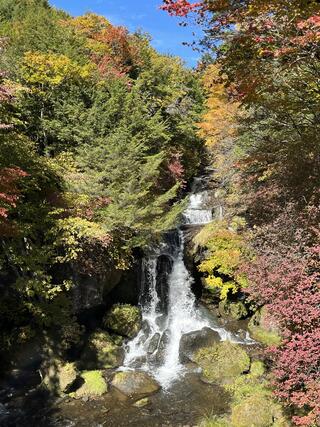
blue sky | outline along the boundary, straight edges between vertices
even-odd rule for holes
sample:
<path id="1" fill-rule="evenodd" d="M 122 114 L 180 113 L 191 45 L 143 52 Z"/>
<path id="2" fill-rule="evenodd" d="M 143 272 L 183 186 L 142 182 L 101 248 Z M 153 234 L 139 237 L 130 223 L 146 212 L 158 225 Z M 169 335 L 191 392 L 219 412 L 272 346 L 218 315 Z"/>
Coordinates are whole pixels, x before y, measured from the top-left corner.
<path id="1" fill-rule="evenodd" d="M 153 40 L 152 44 L 158 51 L 182 57 L 189 66 L 195 66 L 200 55 L 190 47 L 181 45 L 185 42 L 193 40 L 193 29 L 191 26 L 183 27 L 179 26 L 179 18 L 170 17 L 164 12 L 158 9 L 162 0 L 50 0 L 51 5 L 65 10 L 74 16 L 82 14 L 89 11 L 103 15 L 110 20 L 113 24 L 126 26 L 131 32 L 139 28 L 151 35 Z"/>

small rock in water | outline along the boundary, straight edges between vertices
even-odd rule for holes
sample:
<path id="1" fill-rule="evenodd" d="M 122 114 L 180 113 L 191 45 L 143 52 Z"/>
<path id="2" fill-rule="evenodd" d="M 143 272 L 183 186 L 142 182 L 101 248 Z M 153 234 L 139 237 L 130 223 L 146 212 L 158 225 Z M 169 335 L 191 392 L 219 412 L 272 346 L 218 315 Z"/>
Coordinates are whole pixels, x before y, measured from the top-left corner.
<path id="1" fill-rule="evenodd" d="M 154 393 L 160 390 L 160 385 L 151 377 L 147 373 L 143 372 L 133 371 L 126 371 L 122 372 L 117 372 L 114 377 L 111 383 L 115 388 L 125 395 L 129 397 L 137 398 L 149 395 Z"/>
<path id="2" fill-rule="evenodd" d="M 159 344 L 160 336 L 159 332 L 158 334 L 157 332 L 151 339 L 148 346 L 148 352 L 149 354 L 153 354 L 157 349 Z"/>
<path id="3" fill-rule="evenodd" d="M 141 408 L 147 406 L 150 402 L 148 398 L 145 398 L 141 399 L 135 402 L 133 405 L 134 406 L 138 408 Z"/>

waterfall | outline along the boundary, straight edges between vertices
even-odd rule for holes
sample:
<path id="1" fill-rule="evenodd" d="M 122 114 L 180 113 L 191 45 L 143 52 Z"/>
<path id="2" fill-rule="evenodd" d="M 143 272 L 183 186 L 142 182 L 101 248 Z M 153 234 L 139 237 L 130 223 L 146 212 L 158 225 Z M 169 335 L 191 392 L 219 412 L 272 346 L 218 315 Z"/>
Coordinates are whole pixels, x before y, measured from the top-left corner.
<path id="1" fill-rule="evenodd" d="M 151 252 L 148 257 L 143 260 L 142 267 L 142 277 L 140 301 L 143 319 L 143 327 L 137 336 L 127 344 L 124 365 L 125 369 L 140 369 L 148 372 L 166 389 L 185 372 L 185 367 L 179 362 L 179 348 L 182 335 L 208 327 L 218 332 L 222 340 L 229 339 L 236 342 L 244 342 L 240 339 L 218 326 L 210 316 L 196 304 L 196 300 L 191 288 L 193 280 L 184 263 L 184 234 L 181 227 L 167 234 L 162 244 Z M 208 196 L 207 191 L 198 191 L 200 179 L 195 181 L 193 193 L 190 197 L 189 205 L 184 213 L 184 223 L 191 225 L 206 224 L 212 220 L 212 211 L 205 206 Z"/>
<path id="2" fill-rule="evenodd" d="M 208 194 L 207 191 L 191 194 L 190 199 L 189 205 L 184 214 L 185 224 L 197 225 L 206 224 L 212 221 L 212 210 L 204 208 L 208 198 Z"/>

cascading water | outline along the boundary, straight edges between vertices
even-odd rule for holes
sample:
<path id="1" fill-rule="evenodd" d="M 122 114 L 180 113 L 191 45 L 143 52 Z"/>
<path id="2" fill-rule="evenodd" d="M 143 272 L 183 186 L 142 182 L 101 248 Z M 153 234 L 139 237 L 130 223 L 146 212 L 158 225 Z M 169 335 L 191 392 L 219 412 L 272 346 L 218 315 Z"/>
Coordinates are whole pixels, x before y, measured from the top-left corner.
<path id="1" fill-rule="evenodd" d="M 208 193 L 205 191 L 202 192 L 193 194 L 190 197 L 190 202 L 188 207 L 184 213 L 183 217 L 184 216 L 186 224 L 195 225 L 199 225 L 206 224 L 212 221 L 212 209 L 206 209 L 203 207 L 208 197 Z"/>
<path id="2" fill-rule="evenodd" d="M 142 279 L 140 301 L 143 319 L 143 327 L 139 334 L 127 345 L 124 365 L 125 369 L 139 369 L 147 371 L 154 376 L 164 389 L 168 389 L 173 382 L 182 375 L 185 369 L 184 365 L 179 362 L 179 349 L 181 337 L 187 333 L 208 327 L 218 332 L 222 340 L 229 339 L 236 342 L 244 342 L 240 339 L 217 325 L 213 319 L 203 310 L 197 306 L 195 297 L 191 289 L 193 280 L 184 263 L 184 234 L 181 227 L 167 235 L 167 241 L 162 244 L 143 260 L 142 269 Z M 208 195 L 206 191 L 197 191 L 199 187 L 199 180 L 195 180 L 194 192 L 190 197 L 190 203 L 184 214 L 185 224 L 196 225 L 209 223 L 212 219 L 212 211 L 204 207 Z"/>

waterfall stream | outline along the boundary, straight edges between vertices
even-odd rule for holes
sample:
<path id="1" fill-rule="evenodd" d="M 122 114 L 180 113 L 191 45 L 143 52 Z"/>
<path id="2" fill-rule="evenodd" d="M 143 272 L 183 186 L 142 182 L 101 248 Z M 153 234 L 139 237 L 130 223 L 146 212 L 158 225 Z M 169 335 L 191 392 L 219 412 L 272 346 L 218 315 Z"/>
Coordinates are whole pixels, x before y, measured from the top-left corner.
<path id="1" fill-rule="evenodd" d="M 210 328 L 218 332 L 222 340 L 230 339 L 235 342 L 245 342 L 237 336 L 220 327 L 205 308 L 197 305 L 196 298 L 192 291 L 193 278 L 188 271 L 184 262 L 184 230 L 180 227 L 168 234 L 161 245 L 152 251 L 148 257 L 143 260 L 142 267 L 142 279 L 140 301 L 143 319 L 143 327 L 139 334 L 127 344 L 125 359 L 123 369 L 139 369 L 149 372 L 160 384 L 164 389 L 168 389 L 185 372 L 186 368 L 180 361 L 179 350 L 181 337 L 185 334 L 194 331 L 199 331 L 204 328 Z M 201 190 L 201 179 L 196 179 L 188 207 L 184 213 L 184 223 L 190 226 L 206 224 L 213 220 L 212 210 L 206 206 L 208 192 Z"/>

